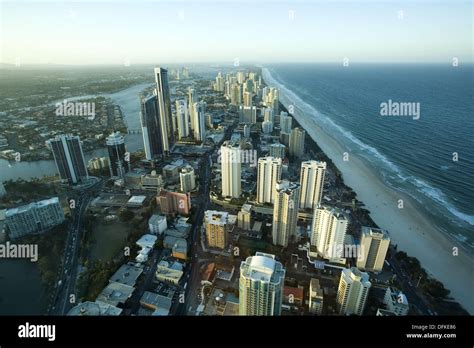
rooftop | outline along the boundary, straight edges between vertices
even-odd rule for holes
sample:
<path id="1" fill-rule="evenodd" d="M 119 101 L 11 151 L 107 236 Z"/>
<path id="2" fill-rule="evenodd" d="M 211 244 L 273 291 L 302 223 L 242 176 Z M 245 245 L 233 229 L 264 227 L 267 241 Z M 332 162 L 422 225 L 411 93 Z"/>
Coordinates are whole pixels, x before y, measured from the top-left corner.
<path id="1" fill-rule="evenodd" d="M 109 280 L 109 283 L 116 282 L 131 286 L 134 286 L 139 276 L 140 276 L 143 271 L 143 269 L 139 267 L 137 267 L 132 264 L 125 264 L 121 266 Z"/>

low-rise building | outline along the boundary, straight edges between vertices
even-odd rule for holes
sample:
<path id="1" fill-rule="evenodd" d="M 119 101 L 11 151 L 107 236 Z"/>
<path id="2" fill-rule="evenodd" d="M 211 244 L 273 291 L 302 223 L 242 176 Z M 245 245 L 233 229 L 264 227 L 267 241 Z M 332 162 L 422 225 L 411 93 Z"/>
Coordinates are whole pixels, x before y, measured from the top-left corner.
<path id="1" fill-rule="evenodd" d="M 149 230 L 149 232 L 156 235 L 160 235 L 168 228 L 166 216 L 157 214 L 153 214 L 150 218 L 148 222 Z"/>
<path id="2" fill-rule="evenodd" d="M 99 295 L 96 300 L 110 305 L 115 306 L 123 305 L 132 295 L 135 289 L 135 287 L 124 284 L 116 282 L 111 282 L 105 287 Z"/>
<path id="3" fill-rule="evenodd" d="M 407 316 L 409 309 L 409 304 L 406 295 L 399 291 L 388 287 L 385 294 L 383 303 L 384 302 L 387 310 L 392 312 L 398 316 Z"/>
<path id="4" fill-rule="evenodd" d="M 118 316 L 122 313 L 122 309 L 109 304 L 98 301 L 94 302 L 89 301 L 78 304 L 70 310 L 67 315 L 70 316 Z"/>
<path id="5" fill-rule="evenodd" d="M 157 280 L 174 284 L 178 285 L 179 281 L 183 275 L 183 266 L 180 262 L 172 260 L 164 260 L 164 259 L 159 262 L 157 266 L 157 270 L 155 275 Z"/>
<path id="6" fill-rule="evenodd" d="M 129 263 L 121 266 L 114 274 L 109 280 L 109 284 L 115 282 L 131 286 L 135 286 L 137 280 L 144 270 L 140 267 L 138 267 L 131 263 Z"/>
<path id="7" fill-rule="evenodd" d="M 157 239 L 157 236 L 150 234 L 145 234 L 135 243 L 142 248 L 146 248 L 147 247 L 151 249 L 153 248 L 155 243 Z"/>

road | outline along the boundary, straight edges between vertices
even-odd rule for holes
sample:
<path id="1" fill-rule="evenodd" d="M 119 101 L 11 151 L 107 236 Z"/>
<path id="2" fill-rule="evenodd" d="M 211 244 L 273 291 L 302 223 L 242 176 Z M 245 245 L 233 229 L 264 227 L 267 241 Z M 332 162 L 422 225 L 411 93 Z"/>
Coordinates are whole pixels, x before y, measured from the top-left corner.
<path id="1" fill-rule="evenodd" d="M 179 303 L 174 314 L 177 315 L 192 315 L 200 301 L 197 296 L 200 291 L 200 270 L 203 265 L 213 260 L 213 257 L 210 258 L 201 248 L 199 235 L 201 227 L 203 224 L 204 213 L 211 204 L 210 198 L 211 174 L 211 153 L 207 152 L 203 158 L 199 176 L 200 180 L 200 189 L 198 197 L 196 199 L 196 218 L 193 227 L 190 240 L 191 245 L 190 254 L 190 263 L 187 268 L 183 277 L 182 285 L 186 284 L 185 293 L 185 303 Z M 228 127 L 222 140 L 215 146 L 214 150 L 218 150 L 224 141 L 229 140 L 237 124 L 236 123 L 232 126 Z"/>
<path id="2" fill-rule="evenodd" d="M 59 269 L 55 291 L 55 298 L 54 303 L 49 310 L 49 314 L 56 315 L 65 315 L 74 306 L 77 301 L 76 284 L 78 273 L 78 264 L 79 252 L 83 230 L 84 218 L 87 208 L 95 192 L 103 186 L 108 180 L 102 180 L 80 191 L 74 199 L 75 201 L 75 207 L 71 209 L 72 222 L 69 226 L 63 261 Z"/>
<path id="3" fill-rule="evenodd" d="M 407 297 L 410 304 L 415 306 L 422 315 L 432 315 L 431 306 L 427 300 L 419 293 L 420 290 L 416 286 L 416 285 L 409 280 L 410 278 L 403 270 L 399 262 L 394 255 L 396 253 L 392 250 L 391 256 L 387 259 L 396 275 L 398 280 L 401 284 L 402 291 Z"/>

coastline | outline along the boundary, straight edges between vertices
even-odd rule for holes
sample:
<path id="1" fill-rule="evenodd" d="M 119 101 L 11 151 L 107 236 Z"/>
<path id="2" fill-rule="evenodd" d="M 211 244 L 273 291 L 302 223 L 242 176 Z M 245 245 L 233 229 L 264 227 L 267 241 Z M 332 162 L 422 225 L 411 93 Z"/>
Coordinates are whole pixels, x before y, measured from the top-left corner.
<path id="1" fill-rule="evenodd" d="M 341 173 L 345 184 L 353 189 L 357 194 L 357 198 L 364 203 L 375 223 L 381 227 L 389 231 L 392 244 L 397 244 L 399 250 L 406 251 L 408 255 L 417 257 L 422 265 L 430 275 L 442 282 L 451 292 L 449 296 L 455 299 L 470 313 L 474 313 L 474 301 L 472 301 L 473 275 L 473 257 L 458 243 L 452 240 L 420 211 L 420 203 L 407 194 L 386 185 L 383 181 L 364 159 L 351 154 L 349 150 L 345 149 L 318 126 L 315 120 L 307 116 L 295 105 L 293 116 L 313 140 L 334 163 Z M 268 85 L 280 88 L 280 101 L 287 108 L 294 103 L 284 89 L 277 83 L 270 83 L 273 78 L 268 71 L 269 78 L 263 78 Z M 349 152 L 349 161 L 343 161 L 343 155 L 345 151 Z M 403 199 L 403 209 L 398 208 L 398 199 Z M 458 255 L 453 257 L 453 247 L 458 247 Z"/>

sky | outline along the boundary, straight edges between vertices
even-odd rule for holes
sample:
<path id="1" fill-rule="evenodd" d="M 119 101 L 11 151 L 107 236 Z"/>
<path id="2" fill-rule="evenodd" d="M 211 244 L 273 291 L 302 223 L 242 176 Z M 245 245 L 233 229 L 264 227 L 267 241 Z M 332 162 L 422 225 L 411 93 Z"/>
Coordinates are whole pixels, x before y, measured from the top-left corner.
<path id="1" fill-rule="evenodd" d="M 153 64 L 199 62 L 233 62 L 236 58 L 241 63 L 306 62 L 340 62 L 347 58 L 350 62 L 450 62 L 456 57 L 460 62 L 473 62 L 473 6 L 471 0 L 409 1 L 328 0 L 322 1 L 189 0 L 173 1 L 148 0 L 94 1 L 50 1 L 0 0 L 0 63 L 19 64 L 67 64 L 76 65 L 99 64 Z"/>

